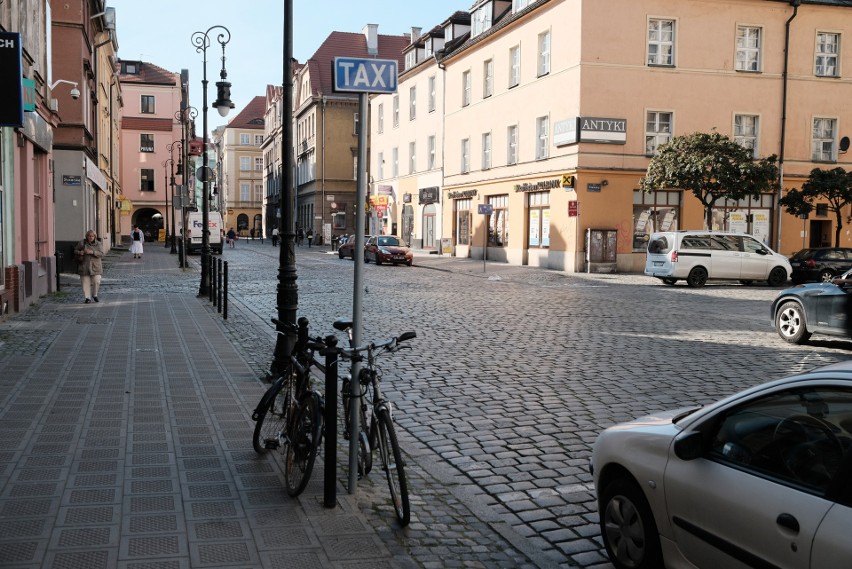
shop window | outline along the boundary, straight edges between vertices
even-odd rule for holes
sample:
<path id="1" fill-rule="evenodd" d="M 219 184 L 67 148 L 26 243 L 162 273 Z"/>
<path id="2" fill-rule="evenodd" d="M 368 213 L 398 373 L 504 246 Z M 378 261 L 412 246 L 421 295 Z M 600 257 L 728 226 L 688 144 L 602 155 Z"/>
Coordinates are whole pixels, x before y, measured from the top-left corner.
<path id="1" fill-rule="evenodd" d="M 645 252 L 650 236 L 653 232 L 677 230 L 679 226 L 682 191 L 667 191 L 645 192 L 638 190 L 634 190 L 633 211 L 633 252 Z"/>
<path id="2" fill-rule="evenodd" d="M 504 247 L 508 246 L 508 195 L 502 195 L 500 196 L 490 196 L 487 201 L 492 207 L 492 214 L 488 216 L 488 246 L 493 247 Z"/>
<path id="3" fill-rule="evenodd" d="M 469 199 L 458 199 L 454 201 L 456 228 L 456 245 L 470 245 L 471 221 L 471 215 L 470 210 L 473 202 Z"/>
<path id="4" fill-rule="evenodd" d="M 550 221 L 549 192 L 534 192 L 527 194 L 528 206 L 527 216 L 528 222 L 528 248 L 549 248 L 549 225 Z"/>

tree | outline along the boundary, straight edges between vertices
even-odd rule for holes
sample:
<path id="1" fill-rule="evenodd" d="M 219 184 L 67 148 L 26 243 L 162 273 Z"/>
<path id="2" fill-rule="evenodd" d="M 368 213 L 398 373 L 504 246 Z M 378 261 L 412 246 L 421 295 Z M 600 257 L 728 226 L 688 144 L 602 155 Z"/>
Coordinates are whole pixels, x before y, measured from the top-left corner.
<path id="1" fill-rule="evenodd" d="M 752 151 L 726 136 L 714 131 L 710 133 L 696 133 L 672 138 L 669 142 L 659 147 L 657 155 L 651 159 L 645 176 L 640 182 L 640 187 L 647 192 L 663 188 L 679 188 L 690 191 L 704 206 L 705 229 L 712 229 L 712 207 L 720 199 L 738 200 L 748 197 L 759 197 L 761 193 L 773 191 L 777 188 L 778 172 L 775 155 L 759 160 L 753 158 Z"/>
<path id="2" fill-rule="evenodd" d="M 815 201 L 828 201 L 828 210 L 834 212 L 836 220 L 835 233 L 835 246 L 839 248 L 843 220 L 842 209 L 852 203 L 852 175 L 840 167 L 829 170 L 813 169 L 808 179 L 802 186 L 802 190 L 794 189 L 790 190 L 779 202 L 789 214 L 800 216 L 807 216 L 815 207 Z"/>

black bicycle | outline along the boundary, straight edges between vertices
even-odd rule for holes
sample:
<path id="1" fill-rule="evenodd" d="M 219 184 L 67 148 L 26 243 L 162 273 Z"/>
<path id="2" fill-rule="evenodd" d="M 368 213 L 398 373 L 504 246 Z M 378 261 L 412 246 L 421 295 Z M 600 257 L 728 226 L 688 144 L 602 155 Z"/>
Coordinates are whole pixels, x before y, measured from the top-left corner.
<path id="1" fill-rule="evenodd" d="M 295 342 L 288 364 L 283 372 L 267 390 L 251 416 L 256 422 L 252 442 L 256 453 L 263 454 L 270 450 L 282 449 L 285 462 L 285 478 L 288 495 L 295 497 L 304 491 L 310 478 L 322 435 L 323 419 L 323 399 L 311 386 L 311 368 L 316 367 L 323 371 L 323 367 L 314 357 L 315 352 L 326 347 L 321 338 L 311 338 L 308 334 L 308 319 L 300 318 L 297 326 L 271 319 L 280 329 L 277 334 L 285 334 Z"/>
<path id="2" fill-rule="evenodd" d="M 400 449 L 393 422 L 393 404 L 383 397 L 380 387 L 381 372 L 376 363 L 377 357 L 385 353 L 390 353 L 407 346 L 400 346 L 401 343 L 416 337 L 416 332 L 406 332 L 399 336 L 381 343 L 371 342 L 359 347 L 351 347 L 352 335 L 352 321 L 334 321 L 334 328 L 347 333 L 350 340 L 350 348 L 337 348 L 342 359 L 363 363 L 358 375 L 358 391 L 354 394 L 360 401 L 359 409 L 358 450 L 358 472 L 361 477 L 370 472 L 372 465 L 372 452 L 378 450 L 381 467 L 386 473 L 392 502 L 396 516 L 403 527 L 410 523 L 410 506 L 404 460 Z M 342 402 L 344 410 L 344 437 L 348 439 L 353 435 L 350 420 L 350 410 L 352 391 L 351 376 L 344 376 L 342 384 Z"/>

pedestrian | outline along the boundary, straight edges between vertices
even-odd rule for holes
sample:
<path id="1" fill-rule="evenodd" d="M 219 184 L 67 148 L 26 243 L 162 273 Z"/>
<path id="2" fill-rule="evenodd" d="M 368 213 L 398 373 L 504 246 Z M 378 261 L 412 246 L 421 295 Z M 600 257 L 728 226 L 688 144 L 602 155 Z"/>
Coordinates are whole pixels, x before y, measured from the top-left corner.
<path id="1" fill-rule="evenodd" d="M 279 235 L 279 231 L 277 227 L 278 226 L 275 226 L 272 231 L 272 245 L 274 246 L 278 246 Z"/>
<path id="2" fill-rule="evenodd" d="M 313 232 L 311 228 L 309 228 L 307 232 L 306 236 L 308 243 L 309 249 L 311 246 L 314 235 Z"/>
<path id="3" fill-rule="evenodd" d="M 304 231 L 300 226 L 297 230 L 297 242 L 298 246 L 302 247 L 304 237 L 305 235 Z"/>
<path id="4" fill-rule="evenodd" d="M 81 280 L 85 303 L 90 303 L 90 301 L 99 302 L 98 294 L 101 281 L 102 271 L 102 262 L 103 252 L 101 244 L 97 239 L 95 231 L 90 229 L 87 232 L 84 239 L 77 243 L 75 247 L 75 257 L 78 267 L 78 273 L 81 277 Z"/>
<path id="5" fill-rule="evenodd" d="M 144 234 L 138 225 L 134 225 L 131 234 L 131 246 L 130 251 L 133 255 L 134 259 L 138 258 L 141 259 L 143 252 L 143 244 L 145 240 Z"/>
<path id="6" fill-rule="evenodd" d="M 255 237 L 255 230 L 256 229 L 252 228 L 250 230 L 250 237 L 253 241 Z"/>
<path id="7" fill-rule="evenodd" d="M 260 239 L 262 245 L 264 242 L 264 233 L 263 228 L 258 228 L 256 232 L 256 237 Z"/>
<path id="8" fill-rule="evenodd" d="M 227 235 L 227 241 L 231 249 L 235 247 L 236 234 L 232 226 L 228 231 L 226 235 Z"/>

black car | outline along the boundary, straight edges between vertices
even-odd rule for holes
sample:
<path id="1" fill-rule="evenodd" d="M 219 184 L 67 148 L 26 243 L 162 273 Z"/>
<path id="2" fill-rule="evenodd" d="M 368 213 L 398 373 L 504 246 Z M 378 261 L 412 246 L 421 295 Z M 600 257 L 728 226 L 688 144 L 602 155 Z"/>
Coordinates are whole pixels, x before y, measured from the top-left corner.
<path id="1" fill-rule="evenodd" d="M 848 336 L 847 323 L 849 301 L 852 294 L 852 270 L 841 275 L 833 282 L 824 282 L 798 285 L 781 291 L 772 303 L 770 316 L 776 330 L 780 337 L 790 343 L 803 344 L 815 333 L 836 336 Z"/>
<path id="2" fill-rule="evenodd" d="M 807 248 L 799 251 L 789 258 L 792 268 L 791 280 L 795 284 L 807 282 L 829 282 L 837 276 L 852 268 L 852 248 Z"/>

